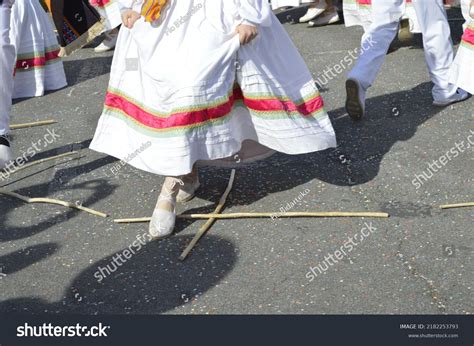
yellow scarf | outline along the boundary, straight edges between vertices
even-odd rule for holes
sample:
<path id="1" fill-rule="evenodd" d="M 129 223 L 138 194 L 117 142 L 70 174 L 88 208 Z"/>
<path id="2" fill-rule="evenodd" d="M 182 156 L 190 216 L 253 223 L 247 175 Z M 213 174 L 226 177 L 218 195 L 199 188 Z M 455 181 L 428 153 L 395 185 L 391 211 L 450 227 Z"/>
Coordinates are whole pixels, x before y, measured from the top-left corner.
<path id="1" fill-rule="evenodd" d="M 141 14 L 145 19 L 146 22 L 153 22 L 159 19 L 160 18 L 162 9 L 167 5 L 168 1 L 169 0 L 144 0 L 144 2 L 141 10 Z"/>

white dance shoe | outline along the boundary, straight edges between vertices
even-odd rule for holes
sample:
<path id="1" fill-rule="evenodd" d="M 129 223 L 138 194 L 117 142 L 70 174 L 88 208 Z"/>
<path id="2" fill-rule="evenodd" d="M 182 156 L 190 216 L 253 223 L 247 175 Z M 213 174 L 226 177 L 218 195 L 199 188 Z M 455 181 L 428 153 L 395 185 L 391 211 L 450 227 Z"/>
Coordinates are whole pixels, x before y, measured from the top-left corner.
<path id="1" fill-rule="evenodd" d="M 167 237 L 171 235 L 175 227 L 176 217 L 176 211 L 175 207 L 176 199 L 172 198 L 167 198 L 160 196 L 157 203 L 164 202 L 168 202 L 173 206 L 173 211 L 171 212 L 162 208 L 156 207 L 152 216 L 152 219 L 149 226 L 149 233 L 152 240 L 162 239 Z"/>
<path id="2" fill-rule="evenodd" d="M 314 6 L 309 7 L 307 13 L 302 17 L 299 20 L 300 23 L 305 23 L 310 21 L 321 15 L 326 10 L 328 6 L 325 0 L 321 0 L 319 3 Z"/>
<path id="3" fill-rule="evenodd" d="M 0 171 L 5 169 L 9 163 L 13 160 L 13 154 L 11 149 L 9 140 L 4 136 L 0 136 Z"/>
<path id="4" fill-rule="evenodd" d="M 363 89 L 358 80 L 351 78 L 346 81 L 346 94 L 347 92 L 346 100 L 346 109 L 349 115 L 353 120 L 358 121 L 364 116 L 365 112 L 365 99 L 366 91 Z"/>
<path id="5" fill-rule="evenodd" d="M 325 11 L 324 13 L 308 23 L 308 27 L 316 27 L 334 24 L 340 21 L 340 18 L 338 13 L 335 9 L 330 11 Z"/>
<path id="6" fill-rule="evenodd" d="M 166 177 L 163 187 L 157 202 L 149 227 L 149 234 L 152 240 L 162 239 L 171 235 L 175 227 L 176 217 L 176 197 L 178 193 L 181 180 L 176 178 Z"/>
<path id="7" fill-rule="evenodd" d="M 445 107 L 452 104 L 466 100 L 469 96 L 469 94 L 465 91 L 464 90 L 459 88 L 456 93 L 452 96 L 446 99 L 436 99 L 433 101 L 433 105 L 436 106 L 441 107 Z"/>

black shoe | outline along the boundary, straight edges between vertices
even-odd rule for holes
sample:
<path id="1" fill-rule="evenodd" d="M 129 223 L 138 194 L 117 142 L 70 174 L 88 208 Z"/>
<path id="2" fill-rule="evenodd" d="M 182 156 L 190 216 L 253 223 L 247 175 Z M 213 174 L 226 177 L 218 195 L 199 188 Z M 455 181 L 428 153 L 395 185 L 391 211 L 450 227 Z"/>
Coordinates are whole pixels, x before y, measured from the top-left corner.
<path id="1" fill-rule="evenodd" d="M 3 135 L 0 135 L 0 145 L 1 145 L 5 146 L 10 147 L 10 142 L 7 136 Z"/>
<path id="2" fill-rule="evenodd" d="M 348 79 L 346 82 L 346 110 L 350 117 L 355 121 L 361 120 L 364 115 L 365 111 L 365 93 L 362 89 L 359 82 L 355 79 Z"/>
<path id="3" fill-rule="evenodd" d="M 12 151 L 10 147 L 10 142 L 7 136 L 0 136 L 0 171 L 5 169 L 9 163 L 13 160 L 13 155 Z"/>

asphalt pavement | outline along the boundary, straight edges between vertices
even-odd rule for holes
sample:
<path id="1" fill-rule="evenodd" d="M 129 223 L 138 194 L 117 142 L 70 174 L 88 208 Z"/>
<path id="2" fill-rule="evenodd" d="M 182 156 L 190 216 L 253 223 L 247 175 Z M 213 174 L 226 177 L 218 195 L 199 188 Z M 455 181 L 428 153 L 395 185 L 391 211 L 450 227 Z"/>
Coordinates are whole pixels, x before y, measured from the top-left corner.
<path id="1" fill-rule="evenodd" d="M 377 81 L 368 94 L 366 119 L 354 124 L 344 111 L 346 70 L 335 74 L 325 82 L 320 78 L 359 46 L 362 30 L 338 24 L 319 28 L 293 24 L 299 12 L 281 13 L 286 28 L 321 87 L 326 106 L 338 136 L 339 149 L 298 156 L 277 154 L 266 160 L 239 168 L 225 212 L 278 212 L 282 208 L 293 211 L 385 211 L 392 216 L 387 219 L 274 219 L 217 221 L 185 262 L 177 259 L 204 221 L 178 221 L 176 234 L 165 240 L 133 247 L 134 253 L 117 267 L 112 264 L 115 258 L 145 237 L 148 224 L 120 225 L 112 223 L 114 218 L 151 216 L 163 178 L 125 166 L 115 175 L 110 172 L 118 161 L 87 149 L 101 112 L 113 53 L 95 54 L 90 46 L 64 60 L 69 86 L 40 98 L 15 101 L 11 120 L 14 124 L 51 119 L 58 121 L 53 125 L 13 131 L 14 154 L 19 157 L 41 139 L 42 145 L 34 160 L 76 150 L 79 155 L 25 169 L 0 182 L 2 188 L 27 196 L 57 198 L 108 213 L 111 217 L 103 218 L 63 207 L 41 204 L 26 204 L 10 197 L 0 196 L 0 312 L 107 314 L 111 313 L 144 314 L 268 314 L 279 313 L 302 314 L 470 314 L 474 312 L 474 256 L 473 209 L 439 210 L 441 204 L 473 201 L 473 146 L 466 147 L 474 131 L 474 99 L 444 108 L 431 106 L 431 86 L 419 37 L 389 55 Z M 195 200 L 179 208 L 179 212 L 206 213 L 212 211 L 226 187 L 230 171 L 222 168 L 203 168 L 200 173 L 202 186 Z M 457 10 L 450 13 L 454 42 L 458 44 L 461 32 L 461 14 Z M 448 153 L 456 153 L 429 178 L 415 180 Z"/>

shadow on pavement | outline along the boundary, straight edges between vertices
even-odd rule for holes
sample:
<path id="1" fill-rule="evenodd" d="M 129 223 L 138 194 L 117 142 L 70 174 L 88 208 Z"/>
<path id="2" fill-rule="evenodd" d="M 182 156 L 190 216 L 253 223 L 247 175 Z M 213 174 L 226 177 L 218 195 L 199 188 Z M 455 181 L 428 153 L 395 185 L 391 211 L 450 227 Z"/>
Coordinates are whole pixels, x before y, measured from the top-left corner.
<path id="1" fill-rule="evenodd" d="M 339 144 L 338 148 L 315 153 L 293 156 L 277 154 L 268 159 L 238 169 L 235 186 L 228 200 L 228 206 L 253 204 L 268 195 L 299 187 L 316 179 L 338 186 L 352 186 L 367 183 L 377 176 L 384 157 L 397 142 L 409 140 L 416 134 L 418 127 L 441 111 L 443 109 L 432 106 L 431 83 L 424 83 L 411 90 L 399 92 L 367 99 L 366 117 L 362 121 L 355 123 L 346 115 L 344 109 L 337 109 L 329 113 L 336 131 Z M 227 183 L 229 171 L 207 167 L 201 170 L 201 181 L 202 187 L 198 192 L 198 197 L 207 200 L 217 201 Z"/>
<path id="2" fill-rule="evenodd" d="M 2 269 L 1 273 L 8 275 L 12 274 L 30 266 L 44 259 L 53 255 L 59 249 L 59 245 L 55 243 L 45 243 L 24 248 L 15 252 L 0 256 L 0 269 Z"/>
<path id="3" fill-rule="evenodd" d="M 45 183 L 30 186 L 26 188 L 18 189 L 13 192 L 30 197 L 39 197 L 50 196 L 50 198 L 61 191 L 68 192 L 76 190 L 82 191 L 86 190 L 91 193 L 88 197 L 82 199 L 82 204 L 86 206 L 92 206 L 98 202 L 113 194 L 117 186 L 112 184 L 106 179 L 97 179 L 72 185 L 66 185 L 69 181 L 82 174 L 86 174 L 93 171 L 114 161 L 114 158 L 105 157 L 77 166 L 58 169 L 52 179 Z M 0 210 L 2 211 L 0 215 L 0 242 L 11 241 L 26 238 L 38 234 L 59 223 L 68 221 L 83 212 L 74 209 L 62 208 L 60 214 L 50 215 L 44 220 L 28 226 L 7 225 L 7 221 L 10 212 L 24 204 L 23 202 L 9 197 L 0 198 Z"/>
<path id="4" fill-rule="evenodd" d="M 191 238 L 187 236 L 178 236 L 158 242 L 152 242 L 139 249 L 135 248 L 135 254 L 112 273 L 98 282 L 99 268 L 116 268 L 111 265 L 115 254 L 106 257 L 100 261 L 93 264 L 78 275 L 64 293 L 64 300 L 50 303 L 44 300 L 32 298 L 11 299 L 0 303 L 0 312 L 45 313 L 108 314 L 157 314 L 166 312 L 181 306 L 199 301 L 201 295 L 219 283 L 234 267 L 239 253 L 231 241 L 209 234 L 200 243 L 188 260 L 183 263 L 176 259 Z M 209 313 L 218 312 L 210 310 Z"/>
<path id="5" fill-rule="evenodd" d="M 71 87 L 86 81 L 90 79 L 93 79 L 103 75 L 109 74 L 113 57 L 112 56 L 102 57 L 99 56 L 91 58 L 78 60 L 67 60 L 63 62 L 67 78 L 68 83 L 68 87 Z"/>

